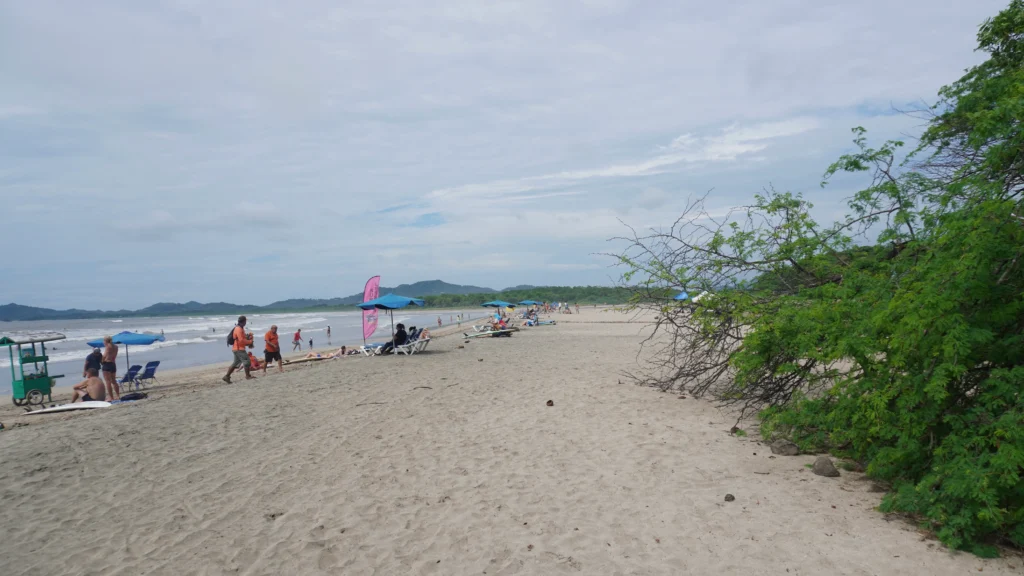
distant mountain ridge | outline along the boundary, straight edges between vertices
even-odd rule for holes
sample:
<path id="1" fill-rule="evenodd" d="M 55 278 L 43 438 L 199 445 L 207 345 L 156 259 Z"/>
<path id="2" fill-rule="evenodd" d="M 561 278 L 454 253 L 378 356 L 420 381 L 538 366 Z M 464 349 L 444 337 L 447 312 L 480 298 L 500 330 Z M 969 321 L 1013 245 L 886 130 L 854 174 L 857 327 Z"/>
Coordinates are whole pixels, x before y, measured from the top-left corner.
<path id="1" fill-rule="evenodd" d="M 0 305 L 0 321 L 62 320 L 112 317 L 228 314 L 240 312 L 266 312 L 296 310 L 353 305 L 362 302 L 362 292 L 350 296 L 325 299 L 314 299 L 302 298 L 277 301 L 264 306 L 223 302 L 203 303 L 192 301 L 184 303 L 157 303 L 138 310 L 123 310 L 111 311 L 75 309 L 59 310 L 13 304 Z M 402 284 L 392 288 L 380 287 L 380 294 L 392 292 L 403 295 L 420 297 L 444 294 L 490 294 L 498 292 L 492 288 L 451 284 L 438 279 L 407 284 Z"/>

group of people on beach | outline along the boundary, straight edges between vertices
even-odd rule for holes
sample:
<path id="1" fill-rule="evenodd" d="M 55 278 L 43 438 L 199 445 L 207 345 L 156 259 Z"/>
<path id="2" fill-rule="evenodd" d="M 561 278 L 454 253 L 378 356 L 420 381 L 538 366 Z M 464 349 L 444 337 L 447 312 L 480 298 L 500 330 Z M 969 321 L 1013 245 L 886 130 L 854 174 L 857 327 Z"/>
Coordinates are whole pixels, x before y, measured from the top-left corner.
<path id="1" fill-rule="evenodd" d="M 233 359 L 232 363 L 222 380 L 227 383 L 231 383 L 231 375 L 239 368 L 243 369 L 247 381 L 254 378 L 251 374 L 252 369 L 262 369 L 265 375 L 269 363 L 277 362 L 279 372 L 283 373 L 283 363 L 277 326 L 273 324 L 264 335 L 264 358 L 261 363 L 247 350 L 254 347 L 255 335 L 245 330 L 247 320 L 244 315 L 239 317 L 236 325 L 232 330 L 227 342 L 232 346 Z M 293 351 L 296 343 L 301 350 L 301 328 L 295 332 L 293 340 Z M 312 338 L 309 344 L 312 348 Z"/>
<path id="2" fill-rule="evenodd" d="M 244 315 L 239 317 L 236 325 L 232 330 L 229 342 L 232 348 L 233 360 L 231 365 L 222 380 L 227 383 L 231 383 L 231 375 L 240 368 L 244 371 L 247 380 L 256 378 L 251 373 L 255 370 L 260 370 L 265 374 L 270 364 L 276 361 L 279 373 L 283 373 L 284 362 L 281 353 L 281 347 L 277 324 L 272 326 L 264 335 L 264 354 L 261 360 L 250 351 L 254 346 L 255 337 L 253 333 L 245 330 L 247 320 Z M 292 336 L 293 350 L 301 351 L 303 338 L 299 327 Z M 343 345 L 340 349 L 323 357 L 328 358 L 337 358 L 353 353 Z M 308 341 L 310 353 L 304 358 L 308 359 L 321 357 L 313 351 L 313 338 Z M 326 331 L 329 345 L 331 334 L 331 329 L 328 325 Z"/>
<path id="3" fill-rule="evenodd" d="M 116 362 L 118 348 L 110 335 L 103 338 L 104 345 L 102 351 L 98 347 L 87 357 L 83 369 L 83 381 L 73 386 L 72 402 L 79 402 L 120 398 L 121 392 L 116 375 Z M 254 378 L 251 371 L 260 370 L 265 374 L 268 366 L 276 361 L 279 372 L 283 373 L 283 362 L 277 325 L 272 325 L 264 335 L 264 352 L 262 360 L 253 354 L 255 335 L 245 329 L 247 319 L 243 314 L 232 329 L 228 340 L 232 350 L 233 358 L 232 363 L 222 380 L 231 384 L 231 376 L 237 369 L 242 369 L 247 380 Z M 313 338 L 308 341 L 310 352 L 304 359 L 322 358 L 337 358 L 359 353 L 343 346 L 337 350 L 323 356 L 313 351 Z M 405 344 L 409 336 L 404 325 L 400 323 L 393 338 L 386 346 L 391 348 Z M 302 328 L 298 328 L 292 337 L 293 351 L 302 351 Z M 501 314 L 494 323 L 496 329 L 504 329 L 508 326 Z M 328 325 L 326 331 L 329 345 L 331 337 L 331 329 Z M 542 306 L 549 311 L 553 308 L 545 302 Z M 438 316 L 438 326 L 443 324 Z M 568 312 L 568 303 L 564 308 Z"/>
<path id="4" fill-rule="evenodd" d="M 116 360 L 118 352 L 118 348 L 113 342 L 112 336 L 107 335 L 103 340 L 104 345 L 102 352 L 96 347 L 86 358 L 83 370 L 83 381 L 72 387 L 72 402 L 101 401 L 108 399 L 116 400 L 120 398 L 120 387 L 116 377 Z"/>

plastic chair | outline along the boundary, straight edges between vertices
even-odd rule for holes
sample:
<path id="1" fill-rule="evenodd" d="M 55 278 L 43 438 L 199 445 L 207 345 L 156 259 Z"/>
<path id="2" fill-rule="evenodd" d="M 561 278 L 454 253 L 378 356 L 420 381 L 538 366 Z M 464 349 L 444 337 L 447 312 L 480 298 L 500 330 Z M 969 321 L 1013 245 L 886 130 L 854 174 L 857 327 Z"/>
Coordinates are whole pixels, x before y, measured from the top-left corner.
<path id="1" fill-rule="evenodd" d="M 142 373 L 136 377 L 134 381 L 136 385 L 137 389 L 145 385 L 147 381 L 151 380 L 156 382 L 155 373 L 161 361 L 152 361 L 147 363 Z"/>
<path id="2" fill-rule="evenodd" d="M 136 377 L 138 373 L 143 367 L 140 365 L 132 365 L 129 369 L 118 383 L 127 389 L 131 389 L 131 385 L 135 382 Z"/>

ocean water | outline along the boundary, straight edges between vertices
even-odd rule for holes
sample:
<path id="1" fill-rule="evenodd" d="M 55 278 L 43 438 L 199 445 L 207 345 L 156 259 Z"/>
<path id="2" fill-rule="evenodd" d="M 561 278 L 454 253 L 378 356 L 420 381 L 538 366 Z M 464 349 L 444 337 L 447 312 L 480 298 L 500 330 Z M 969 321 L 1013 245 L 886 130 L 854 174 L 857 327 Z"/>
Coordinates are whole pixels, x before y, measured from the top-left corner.
<path id="1" fill-rule="evenodd" d="M 141 365 L 154 360 L 162 361 L 156 376 L 162 371 L 221 363 L 227 368 L 231 360 L 230 348 L 226 344 L 227 334 L 238 318 L 234 316 L 203 316 L 199 317 L 167 317 L 16 322 L 0 322 L 0 334 L 22 331 L 53 331 L 65 334 L 66 340 L 47 343 L 50 375 L 65 375 L 56 382 L 56 386 L 70 386 L 80 381 L 84 362 L 91 349 L 85 342 L 123 331 L 160 334 L 162 330 L 166 341 L 147 346 L 130 346 L 127 353 L 131 363 Z M 326 328 L 331 326 L 331 346 L 362 344 L 362 314 L 358 311 L 339 312 L 269 314 L 249 315 L 247 328 L 256 335 L 254 354 L 262 355 L 264 333 L 276 323 L 284 354 L 291 352 L 293 334 L 297 328 L 302 328 L 303 350 L 307 350 L 310 337 L 316 348 L 328 347 Z M 447 326 L 460 311 L 429 311 L 408 309 L 394 311 L 394 321 L 409 326 L 436 328 L 438 315 Z M 9 395 L 11 391 L 11 362 L 6 347 L 0 347 L 0 395 Z M 390 339 L 391 317 L 381 310 L 378 327 L 370 342 Z M 125 347 L 121 345 L 117 363 L 119 376 L 127 370 Z M 487 315 L 486 310 L 478 309 L 461 311 L 466 319 L 477 319 Z"/>

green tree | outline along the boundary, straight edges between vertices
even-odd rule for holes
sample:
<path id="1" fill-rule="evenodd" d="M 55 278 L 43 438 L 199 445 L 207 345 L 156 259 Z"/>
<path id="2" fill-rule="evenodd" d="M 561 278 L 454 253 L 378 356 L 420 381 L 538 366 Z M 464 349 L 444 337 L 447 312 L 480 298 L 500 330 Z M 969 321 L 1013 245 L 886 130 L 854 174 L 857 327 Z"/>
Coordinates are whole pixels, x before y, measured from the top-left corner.
<path id="1" fill-rule="evenodd" d="M 810 206 L 798 196 L 770 191 L 723 220 L 709 219 L 698 200 L 671 230 L 631 238 L 633 246 L 620 256 L 634 290 L 633 305 L 659 311 L 658 327 L 666 337 L 652 340 L 656 359 L 651 371 L 637 376 L 640 382 L 708 395 L 745 413 L 759 411 L 764 436 L 789 435 L 809 449 L 827 449 L 866 463 L 868 474 L 892 484 L 883 509 L 911 513 L 935 530 L 944 543 L 986 555 L 994 550 L 984 543 L 997 536 L 1024 547 L 1024 398 L 1024 277 L 1019 260 L 1024 249 L 1024 218 L 1021 214 L 1024 95 L 1024 0 L 1015 0 L 1002 12 L 982 25 L 977 39 L 989 58 L 940 92 L 940 102 L 928 111 L 929 125 L 907 163 L 899 163 L 901 141 L 870 148 L 863 129 L 854 129 L 857 152 L 842 157 L 826 171 L 826 181 L 838 172 L 870 173 L 871 184 L 851 198 L 846 219 L 824 227 L 810 218 Z M 713 295 L 683 307 L 663 298 L 666 288 L 712 291 Z M 860 247 L 853 240 L 869 232 L 874 244 Z"/>

